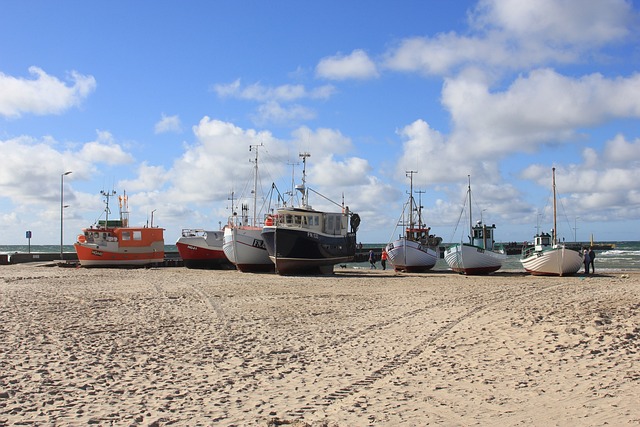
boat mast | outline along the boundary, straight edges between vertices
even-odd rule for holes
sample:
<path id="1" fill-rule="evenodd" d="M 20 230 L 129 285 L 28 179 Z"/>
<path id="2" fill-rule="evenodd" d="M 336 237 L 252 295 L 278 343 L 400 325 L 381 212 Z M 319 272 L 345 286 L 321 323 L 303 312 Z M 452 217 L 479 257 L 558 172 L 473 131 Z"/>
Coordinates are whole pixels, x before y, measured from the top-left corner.
<path id="1" fill-rule="evenodd" d="M 258 145 L 249 145 L 249 151 L 252 151 L 252 148 L 255 148 L 254 174 L 253 200 L 252 221 L 252 225 L 255 226 L 257 225 L 257 192 L 258 170 L 258 150 L 260 146 L 264 146 L 262 143 Z"/>
<path id="2" fill-rule="evenodd" d="M 106 192 L 102 189 L 100 193 L 101 194 L 105 197 L 106 201 L 105 216 L 105 227 L 108 227 L 108 217 L 110 212 L 109 207 L 109 198 L 115 195 L 116 193 L 114 189 L 110 192 Z"/>
<path id="3" fill-rule="evenodd" d="M 409 170 L 411 171 L 406 171 L 406 176 L 410 178 L 410 194 L 409 205 L 410 209 L 409 228 L 414 228 L 414 221 L 413 208 L 414 204 L 412 179 L 413 175 L 417 173 L 417 171 Z"/>
<path id="4" fill-rule="evenodd" d="M 307 152 L 302 152 L 304 153 L 299 153 L 299 157 L 303 159 L 303 165 L 302 184 L 301 186 L 297 186 L 297 188 L 302 194 L 302 206 L 306 208 L 308 201 L 308 194 L 306 186 L 306 158 L 312 156 Z"/>
<path id="5" fill-rule="evenodd" d="M 471 192 L 470 179 L 470 175 L 468 175 L 468 189 L 469 209 L 469 216 L 470 234 L 469 239 L 470 237 L 470 244 L 474 244 L 473 237 L 473 229 L 472 208 Z"/>
<path id="6" fill-rule="evenodd" d="M 556 193 L 555 172 L 555 168 L 556 167 L 552 168 L 552 177 L 553 199 L 553 245 L 557 245 L 557 233 L 556 212 Z"/>

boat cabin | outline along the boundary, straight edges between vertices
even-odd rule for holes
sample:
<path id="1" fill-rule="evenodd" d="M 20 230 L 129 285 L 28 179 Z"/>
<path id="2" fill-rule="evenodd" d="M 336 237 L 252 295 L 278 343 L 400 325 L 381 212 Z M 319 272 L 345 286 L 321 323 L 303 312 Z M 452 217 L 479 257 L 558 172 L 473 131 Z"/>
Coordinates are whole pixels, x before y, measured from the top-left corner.
<path id="1" fill-rule="evenodd" d="M 544 232 L 541 234 L 537 234 L 534 238 L 534 246 L 536 251 L 542 251 L 543 249 L 552 245 L 552 235 Z"/>
<path id="2" fill-rule="evenodd" d="M 477 221 L 476 225 L 474 225 L 472 229 L 472 233 L 471 244 L 478 247 L 482 248 L 486 250 L 493 250 L 494 246 L 494 232 L 496 227 L 495 224 L 488 226 L 480 221 Z"/>
<path id="3" fill-rule="evenodd" d="M 279 227 L 308 229 L 309 231 L 332 235 L 341 235 L 346 232 L 348 225 L 348 214 L 336 213 L 325 213 L 313 211 L 295 210 L 289 211 L 279 211 L 277 215 L 270 215 L 265 221 L 265 225 L 275 225 Z"/>

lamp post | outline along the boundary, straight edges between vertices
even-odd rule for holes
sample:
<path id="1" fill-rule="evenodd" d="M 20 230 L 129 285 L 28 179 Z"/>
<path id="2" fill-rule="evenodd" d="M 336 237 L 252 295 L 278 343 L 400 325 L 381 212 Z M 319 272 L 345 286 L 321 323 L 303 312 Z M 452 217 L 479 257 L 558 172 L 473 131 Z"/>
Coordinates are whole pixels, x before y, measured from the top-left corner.
<path id="1" fill-rule="evenodd" d="M 72 173 L 72 171 L 68 171 L 61 174 L 61 189 L 60 196 L 61 194 L 60 205 L 60 256 L 61 260 L 64 260 L 63 255 L 63 211 L 65 207 L 64 204 L 64 177 Z"/>

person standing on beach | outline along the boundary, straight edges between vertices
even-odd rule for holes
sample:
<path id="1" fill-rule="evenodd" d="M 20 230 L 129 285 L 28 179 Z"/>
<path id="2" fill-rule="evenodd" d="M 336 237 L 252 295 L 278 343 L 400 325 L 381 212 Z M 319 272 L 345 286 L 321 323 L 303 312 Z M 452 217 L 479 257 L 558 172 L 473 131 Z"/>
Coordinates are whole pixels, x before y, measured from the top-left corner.
<path id="1" fill-rule="evenodd" d="M 386 250 L 383 247 L 381 255 L 381 261 L 382 269 L 385 270 L 386 270 L 386 266 L 387 254 Z"/>
<path id="2" fill-rule="evenodd" d="M 595 273 L 595 269 L 594 262 L 596 255 L 594 249 L 593 251 L 593 247 L 590 247 L 589 254 L 591 270 L 592 273 Z"/>
<path id="3" fill-rule="evenodd" d="M 369 253 L 369 255 L 370 269 L 377 269 L 376 265 L 375 264 L 376 260 L 375 259 L 375 254 L 373 250 L 371 249 Z"/>
<path id="4" fill-rule="evenodd" d="M 589 271 L 590 259 L 588 250 L 585 248 L 583 252 L 584 272 L 584 274 L 589 274 Z"/>

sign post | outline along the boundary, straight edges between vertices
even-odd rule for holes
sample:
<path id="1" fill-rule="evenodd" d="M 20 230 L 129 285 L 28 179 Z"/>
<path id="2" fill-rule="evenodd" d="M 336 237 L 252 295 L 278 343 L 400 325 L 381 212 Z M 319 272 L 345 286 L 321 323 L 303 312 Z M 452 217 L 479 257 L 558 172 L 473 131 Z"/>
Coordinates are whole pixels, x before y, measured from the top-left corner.
<path id="1" fill-rule="evenodd" d="M 30 240 L 32 236 L 32 232 L 30 231 L 26 231 L 26 237 L 28 240 L 28 253 L 30 253 Z"/>

